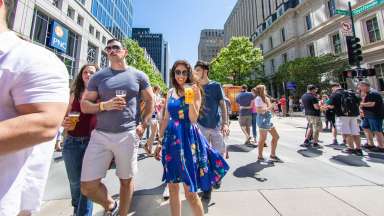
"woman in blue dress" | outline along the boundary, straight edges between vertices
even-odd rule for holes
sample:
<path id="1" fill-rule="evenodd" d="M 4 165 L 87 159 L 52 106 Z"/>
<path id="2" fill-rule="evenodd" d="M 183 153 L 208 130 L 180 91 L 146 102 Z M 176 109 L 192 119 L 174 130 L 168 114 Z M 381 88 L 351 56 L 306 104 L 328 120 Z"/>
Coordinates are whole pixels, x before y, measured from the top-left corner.
<path id="1" fill-rule="evenodd" d="M 194 215 L 199 216 L 204 214 L 202 203 L 197 193 L 198 190 L 207 191 L 216 183 L 220 181 L 227 172 L 229 167 L 221 155 L 210 147 L 207 141 L 198 128 L 196 124 L 199 114 L 202 101 L 201 90 L 196 84 L 192 85 L 194 96 L 193 102 L 189 104 L 185 104 L 184 89 L 184 84 L 192 84 L 192 69 L 188 62 L 182 60 L 176 61 L 171 70 L 171 77 L 173 88 L 168 92 L 165 112 L 160 127 L 160 133 L 159 144 L 156 149 L 156 158 L 162 161 L 164 169 L 163 180 L 169 185 L 171 216 L 181 216 L 181 208 L 179 194 L 179 183 L 183 183 L 186 198 L 190 205 Z"/>

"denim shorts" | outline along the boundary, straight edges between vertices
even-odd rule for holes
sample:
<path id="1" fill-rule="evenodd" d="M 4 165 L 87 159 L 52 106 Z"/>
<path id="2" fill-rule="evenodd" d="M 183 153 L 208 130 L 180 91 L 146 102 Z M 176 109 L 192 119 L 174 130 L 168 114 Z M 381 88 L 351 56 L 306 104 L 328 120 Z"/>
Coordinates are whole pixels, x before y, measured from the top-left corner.
<path id="1" fill-rule="evenodd" d="M 368 129 L 373 132 L 383 132 L 383 119 L 381 118 L 369 117 L 365 117 L 361 123 L 361 127 L 364 129 Z"/>
<path id="2" fill-rule="evenodd" d="M 262 113 L 258 113 L 256 118 L 257 126 L 258 126 L 260 130 L 269 130 L 273 128 L 274 127 L 272 121 L 271 123 L 272 115 L 272 114 L 269 110 L 268 112 Z"/>

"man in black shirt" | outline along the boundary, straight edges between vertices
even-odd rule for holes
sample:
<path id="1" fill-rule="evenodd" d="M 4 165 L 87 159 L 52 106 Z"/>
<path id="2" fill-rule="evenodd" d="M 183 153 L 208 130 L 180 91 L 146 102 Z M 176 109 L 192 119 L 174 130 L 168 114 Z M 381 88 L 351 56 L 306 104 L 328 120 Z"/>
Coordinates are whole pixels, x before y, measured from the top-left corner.
<path id="1" fill-rule="evenodd" d="M 363 100 L 360 104 L 360 108 L 363 112 L 364 119 L 361 124 L 361 126 L 364 130 L 367 136 L 368 144 L 366 147 L 372 151 L 384 152 L 383 131 L 383 115 L 384 109 L 383 104 L 383 100 L 380 94 L 376 92 L 370 91 L 370 84 L 362 80 L 359 84 L 359 89 Z M 377 141 L 378 147 L 375 147 L 373 143 L 373 133 L 374 133 Z"/>
<path id="2" fill-rule="evenodd" d="M 352 92 L 342 89 L 339 83 L 331 83 L 332 93 L 329 103 L 328 107 L 335 110 L 336 118 L 336 126 L 338 131 L 345 137 L 348 148 L 343 152 L 350 154 L 355 154 L 361 156 L 363 155 L 360 144 L 360 129 L 358 124 L 359 108 L 359 101 L 356 95 Z"/>
<path id="3" fill-rule="evenodd" d="M 311 146 L 309 141 L 311 134 L 313 137 L 313 147 L 321 147 L 318 143 L 319 134 L 322 129 L 322 122 L 320 118 L 320 107 L 318 98 L 316 97 L 316 93 L 318 90 L 316 86 L 312 85 L 308 85 L 307 88 L 307 93 L 304 94 L 301 99 L 304 106 L 305 111 L 305 115 L 307 119 L 308 124 L 308 128 L 305 141 L 304 140 L 304 144 L 300 145 L 303 147 L 307 147 Z"/>

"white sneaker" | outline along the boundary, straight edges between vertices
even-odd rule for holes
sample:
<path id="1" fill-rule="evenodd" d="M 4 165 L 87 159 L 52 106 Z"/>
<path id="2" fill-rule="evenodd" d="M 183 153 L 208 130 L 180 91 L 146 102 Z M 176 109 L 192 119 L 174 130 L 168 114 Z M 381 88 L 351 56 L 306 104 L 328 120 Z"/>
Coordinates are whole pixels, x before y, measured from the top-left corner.
<path id="1" fill-rule="evenodd" d="M 170 199 L 169 198 L 169 189 L 167 184 L 166 187 L 164 189 L 163 196 L 164 200 Z"/>

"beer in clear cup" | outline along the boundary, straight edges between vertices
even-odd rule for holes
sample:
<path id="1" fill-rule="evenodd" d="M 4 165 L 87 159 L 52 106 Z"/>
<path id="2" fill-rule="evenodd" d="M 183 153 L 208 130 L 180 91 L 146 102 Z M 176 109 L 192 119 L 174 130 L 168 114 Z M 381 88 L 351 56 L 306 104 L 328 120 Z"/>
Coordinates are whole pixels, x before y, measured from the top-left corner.
<path id="1" fill-rule="evenodd" d="M 80 112 L 71 112 L 68 114 L 69 120 L 71 124 L 70 128 L 67 130 L 71 131 L 75 129 L 77 122 L 79 122 L 79 120 Z"/>
<path id="2" fill-rule="evenodd" d="M 192 104 L 194 101 L 194 97 L 195 97 L 193 89 L 192 90 L 192 85 L 189 84 L 185 84 L 184 87 L 185 103 L 188 104 Z"/>
<path id="3" fill-rule="evenodd" d="M 116 90 L 115 93 L 116 93 L 116 97 L 118 97 L 125 98 L 126 96 L 126 92 L 127 94 L 126 90 Z"/>

